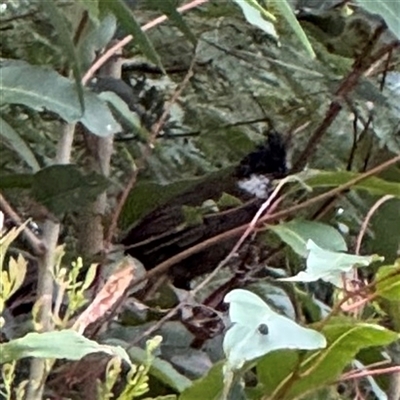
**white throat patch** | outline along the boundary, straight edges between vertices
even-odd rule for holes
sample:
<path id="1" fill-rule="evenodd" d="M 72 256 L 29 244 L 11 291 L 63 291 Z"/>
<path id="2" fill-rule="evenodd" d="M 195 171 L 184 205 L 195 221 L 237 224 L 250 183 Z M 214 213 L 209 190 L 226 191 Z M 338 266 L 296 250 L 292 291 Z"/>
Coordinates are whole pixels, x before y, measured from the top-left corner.
<path id="1" fill-rule="evenodd" d="M 238 181 L 239 188 L 254 196 L 261 199 L 267 199 L 270 193 L 270 180 L 264 176 L 256 174 L 252 174 L 249 178 L 246 178 Z"/>

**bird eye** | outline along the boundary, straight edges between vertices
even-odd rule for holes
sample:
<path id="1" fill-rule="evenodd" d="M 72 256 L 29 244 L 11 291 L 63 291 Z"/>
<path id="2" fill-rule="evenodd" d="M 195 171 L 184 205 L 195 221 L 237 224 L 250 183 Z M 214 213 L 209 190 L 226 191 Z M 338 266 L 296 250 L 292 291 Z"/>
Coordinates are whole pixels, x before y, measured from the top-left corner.
<path id="1" fill-rule="evenodd" d="M 263 323 L 259 325 L 257 329 L 258 329 L 259 333 L 263 335 L 268 335 L 269 331 L 269 329 L 267 325 Z"/>

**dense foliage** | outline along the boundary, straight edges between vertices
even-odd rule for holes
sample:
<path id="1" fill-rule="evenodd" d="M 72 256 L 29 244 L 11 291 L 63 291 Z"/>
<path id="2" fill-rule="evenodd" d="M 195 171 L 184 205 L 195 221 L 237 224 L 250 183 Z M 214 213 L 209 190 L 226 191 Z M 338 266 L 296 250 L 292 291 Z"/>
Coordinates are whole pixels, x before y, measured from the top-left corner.
<path id="1" fill-rule="evenodd" d="M 193 400 L 202 399 L 398 399 L 400 395 L 400 11 L 397 1 L 286 1 L 59 0 L 55 1 L 13 0 L 0 4 L 1 53 L 0 156 L 0 285 L 2 396 L 7 399 L 117 399 L 146 398 Z M 257 199 L 242 196 L 235 185 L 239 170 L 253 177 L 253 167 L 269 176 L 262 179 L 270 197 Z"/>

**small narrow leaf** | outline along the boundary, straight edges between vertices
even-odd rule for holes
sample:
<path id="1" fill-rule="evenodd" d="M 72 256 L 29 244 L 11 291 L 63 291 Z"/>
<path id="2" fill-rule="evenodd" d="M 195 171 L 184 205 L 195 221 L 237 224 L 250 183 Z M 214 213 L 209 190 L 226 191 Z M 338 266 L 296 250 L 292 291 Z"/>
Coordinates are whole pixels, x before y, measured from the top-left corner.
<path id="1" fill-rule="evenodd" d="M 132 34 L 134 38 L 134 42 L 148 59 L 159 66 L 163 71 L 163 67 L 160 59 L 155 49 L 147 35 L 142 31 L 141 27 L 134 17 L 132 12 L 123 0 L 115 0 L 111 1 L 107 0 L 100 0 L 101 4 L 105 9 L 110 11 L 115 15 L 122 26 L 127 32 Z"/>
<path id="2" fill-rule="evenodd" d="M 378 271 L 375 278 L 376 282 L 376 292 L 381 296 L 389 300 L 396 301 L 400 301 L 400 260 L 398 260 L 397 265 L 381 266 Z"/>
<path id="3" fill-rule="evenodd" d="M 288 24 L 297 36 L 311 57 L 314 58 L 316 57 L 315 53 L 303 29 L 299 23 L 288 1 L 286 0 L 273 0 L 274 4 L 280 9 L 280 12 L 287 21 Z"/>
<path id="4" fill-rule="evenodd" d="M 261 29 L 266 33 L 270 35 L 275 38 L 278 38 L 275 28 L 273 24 L 265 19 L 266 18 L 275 21 L 276 19 L 274 15 L 270 13 L 262 7 L 254 0 L 232 0 L 239 5 L 247 21 L 251 24 Z"/>
<path id="5" fill-rule="evenodd" d="M 166 384 L 178 392 L 182 392 L 186 389 L 191 386 L 192 382 L 187 378 L 176 370 L 170 363 L 157 357 L 152 361 L 150 371 L 150 375 L 154 376 L 160 381 Z M 128 351 L 129 356 L 131 357 L 132 361 L 136 363 L 145 364 L 148 356 L 145 350 L 138 347 L 130 347 Z"/>
<path id="6" fill-rule="evenodd" d="M 13 149 L 14 151 L 18 153 L 23 160 L 29 165 L 34 172 L 38 171 L 40 168 L 39 164 L 34 154 L 25 142 L 21 137 L 7 122 L 0 118 L 0 134 L 9 144 Z"/>

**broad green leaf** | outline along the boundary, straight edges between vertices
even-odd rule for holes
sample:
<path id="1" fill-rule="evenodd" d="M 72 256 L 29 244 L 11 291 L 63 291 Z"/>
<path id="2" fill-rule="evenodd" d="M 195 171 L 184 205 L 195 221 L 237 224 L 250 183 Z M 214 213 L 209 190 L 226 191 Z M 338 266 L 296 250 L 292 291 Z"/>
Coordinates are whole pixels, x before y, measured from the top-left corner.
<path id="1" fill-rule="evenodd" d="M 361 256 L 326 250 L 318 246 L 310 239 L 307 243 L 307 249 L 309 252 L 307 259 L 307 267 L 305 271 L 301 271 L 295 276 L 287 278 L 280 278 L 281 281 L 304 282 L 313 282 L 320 279 L 333 284 L 338 287 L 343 287 L 343 279 L 342 274 L 350 274 L 355 266 L 364 267 L 376 261 L 380 261 L 384 258 L 375 255 L 369 256 Z"/>
<path id="2" fill-rule="evenodd" d="M 13 361 L 28 357 L 60 359 L 78 360 L 88 354 L 96 352 L 104 352 L 114 356 L 118 356 L 130 363 L 129 357 L 121 347 L 101 345 L 94 341 L 90 340 L 73 330 L 63 330 L 43 333 L 30 333 L 21 338 L 13 340 L 7 343 L 0 344 L 0 363 L 4 363 Z"/>
<path id="3" fill-rule="evenodd" d="M 398 261 L 396 265 L 381 266 L 378 271 L 375 277 L 376 283 L 376 290 L 377 294 L 378 294 L 386 299 L 396 301 L 400 301 L 400 261 Z"/>
<path id="4" fill-rule="evenodd" d="M 82 114 L 85 110 L 85 101 L 81 79 L 81 75 L 80 64 L 75 47 L 70 26 L 64 14 L 59 9 L 54 1 L 42 1 L 38 3 L 47 14 L 49 23 L 51 23 L 57 34 L 57 38 L 60 45 L 67 58 L 69 65 L 72 69 L 75 81 Z"/>
<path id="5" fill-rule="evenodd" d="M 306 246 L 309 239 L 313 240 L 318 246 L 334 251 L 346 251 L 347 247 L 346 243 L 341 234 L 335 229 L 329 225 L 314 221 L 297 220 L 293 220 L 286 223 L 282 223 L 278 225 L 267 227 L 275 233 L 298 254 L 303 257 L 306 257 L 308 252 Z"/>
<path id="6" fill-rule="evenodd" d="M 321 171 L 311 170 L 306 172 L 306 175 L 303 180 L 311 187 L 336 187 L 345 184 L 362 174 L 345 171 Z M 352 186 L 352 189 L 361 190 L 365 190 L 374 195 L 384 195 L 391 194 L 397 197 L 400 197 L 400 183 L 388 181 L 375 177 L 370 177 L 358 182 Z"/>
<path id="7" fill-rule="evenodd" d="M 214 400 L 220 400 L 223 389 L 223 363 L 219 362 L 214 365 L 205 376 L 197 380 L 192 383 L 191 387 L 188 388 L 180 395 L 179 400 L 197 400 L 201 399 Z"/>
<path id="8" fill-rule="evenodd" d="M 256 369 L 257 371 L 257 376 L 262 386 L 263 395 L 270 395 L 273 391 L 288 375 L 292 371 L 294 371 L 298 363 L 299 355 L 298 351 L 294 350 L 277 350 L 262 357 L 257 363 Z M 279 365 L 279 368 L 271 367 Z"/>
<path id="9" fill-rule="evenodd" d="M 275 28 L 273 24 L 265 19 L 266 18 L 275 21 L 276 19 L 274 15 L 270 13 L 262 7 L 254 0 L 232 0 L 239 5 L 247 21 L 251 24 L 261 29 L 266 33 L 276 38 L 278 37 Z"/>
<path id="10" fill-rule="evenodd" d="M 117 17 L 118 21 L 124 29 L 134 37 L 134 42 L 148 59 L 159 66 L 163 71 L 163 67 L 161 61 L 148 36 L 142 31 L 141 27 L 134 17 L 133 13 L 125 3 L 123 0 L 115 0 L 111 1 L 107 0 L 100 0 L 101 6 L 113 13 Z"/>
<path id="11" fill-rule="evenodd" d="M 185 37 L 195 45 L 198 43 L 196 38 L 186 23 L 184 19 L 180 13 L 176 9 L 174 5 L 171 0 L 147 0 L 147 3 L 164 13 L 175 25 L 185 36 Z"/>
<path id="12" fill-rule="evenodd" d="M 397 37 L 400 41 L 400 2 L 396 0 L 373 0 L 375 1 L 367 0 L 357 0 L 357 4 L 358 3 L 366 10 L 372 13 L 377 14 L 384 18 L 385 21 L 389 28 Z"/>
<path id="13" fill-rule="evenodd" d="M 180 393 L 186 389 L 191 386 L 192 382 L 187 378 L 174 369 L 174 367 L 168 362 L 156 357 L 152 362 L 151 367 L 149 373 L 160 381 L 174 389 Z M 147 357 L 147 353 L 143 349 L 136 347 L 132 347 L 128 349 L 128 353 L 131 358 L 133 362 L 143 364 L 146 362 Z"/>
<path id="14" fill-rule="evenodd" d="M 48 210 L 57 215 L 61 215 L 66 212 L 77 211 L 94 201 L 99 194 L 105 191 L 109 184 L 108 180 L 99 174 L 93 173 L 85 175 L 74 165 L 54 165 L 41 170 L 33 178 L 32 194 L 36 200 L 48 208 Z"/>
<path id="15" fill-rule="evenodd" d="M 84 90 L 85 104 L 85 111 L 82 116 L 78 97 L 74 83 L 68 79 L 60 75 L 50 68 L 30 65 L 21 61 L 7 60 L 0 63 L 0 75 L 2 91 L 0 102 L 4 104 L 22 104 L 35 110 L 42 111 L 47 110 L 56 113 L 66 121 L 71 123 L 80 121 L 93 133 L 100 136 L 107 136 L 111 134 L 119 132 L 121 128 L 112 115 L 107 105 L 94 93 L 86 89 Z"/>
<path id="16" fill-rule="evenodd" d="M 305 328 L 288 318 L 275 313 L 260 297 L 249 291 L 241 289 L 234 289 L 225 296 L 224 302 L 229 303 L 229 316 L 230 320 L 233 324 L 224 336 L 223 347 L 227 358 L 227 362 L 226 366 L 228 370 L 238 370 L 246 363 L 278 349 L 314 349 L 326 347 L 326 341 L 323 335 L 311 329 Z"/>
<path id="17" fill-rule="evenodd" d="M 31 168 L 35 172 L 39 170 L 40 168 L 39 164 L 34 154 L 25 142 L 21 137 L 7 122 L 0 118 L 0 134 L 9 144 Z"/>
<path id="18" fill-rule="evenodd" d="M 299 377 L 286 394 L 287 400 L 292 399 L 305 393 L 310 391 L 332 383 L 338 378 L 345 368 L 356 356 L 359 351 L 364 348 L 387 345 L 399 339 L 399 335 L 380 326 L 366 323 L 359 323 L 356 322 L 347 324 L 334 324 L 326 326 L 322 332 L 328 340 L 328 346 L 324 349 L 306 358 L 301 367 L 301 372 Z M 287 371 L 289 375 L 293 371 Z"/>
<path id="19" fill-rule="evenodd" d="M 294 13 L 292 8 L 287 0 L 275 0 L 273 2 L 280 11 L 281 15 L 285 18 L 288 24 L 297 36 L 311 57 L 314 58 L 316 57 L 315 53 L 303 29 L 299 23 Z"/>

